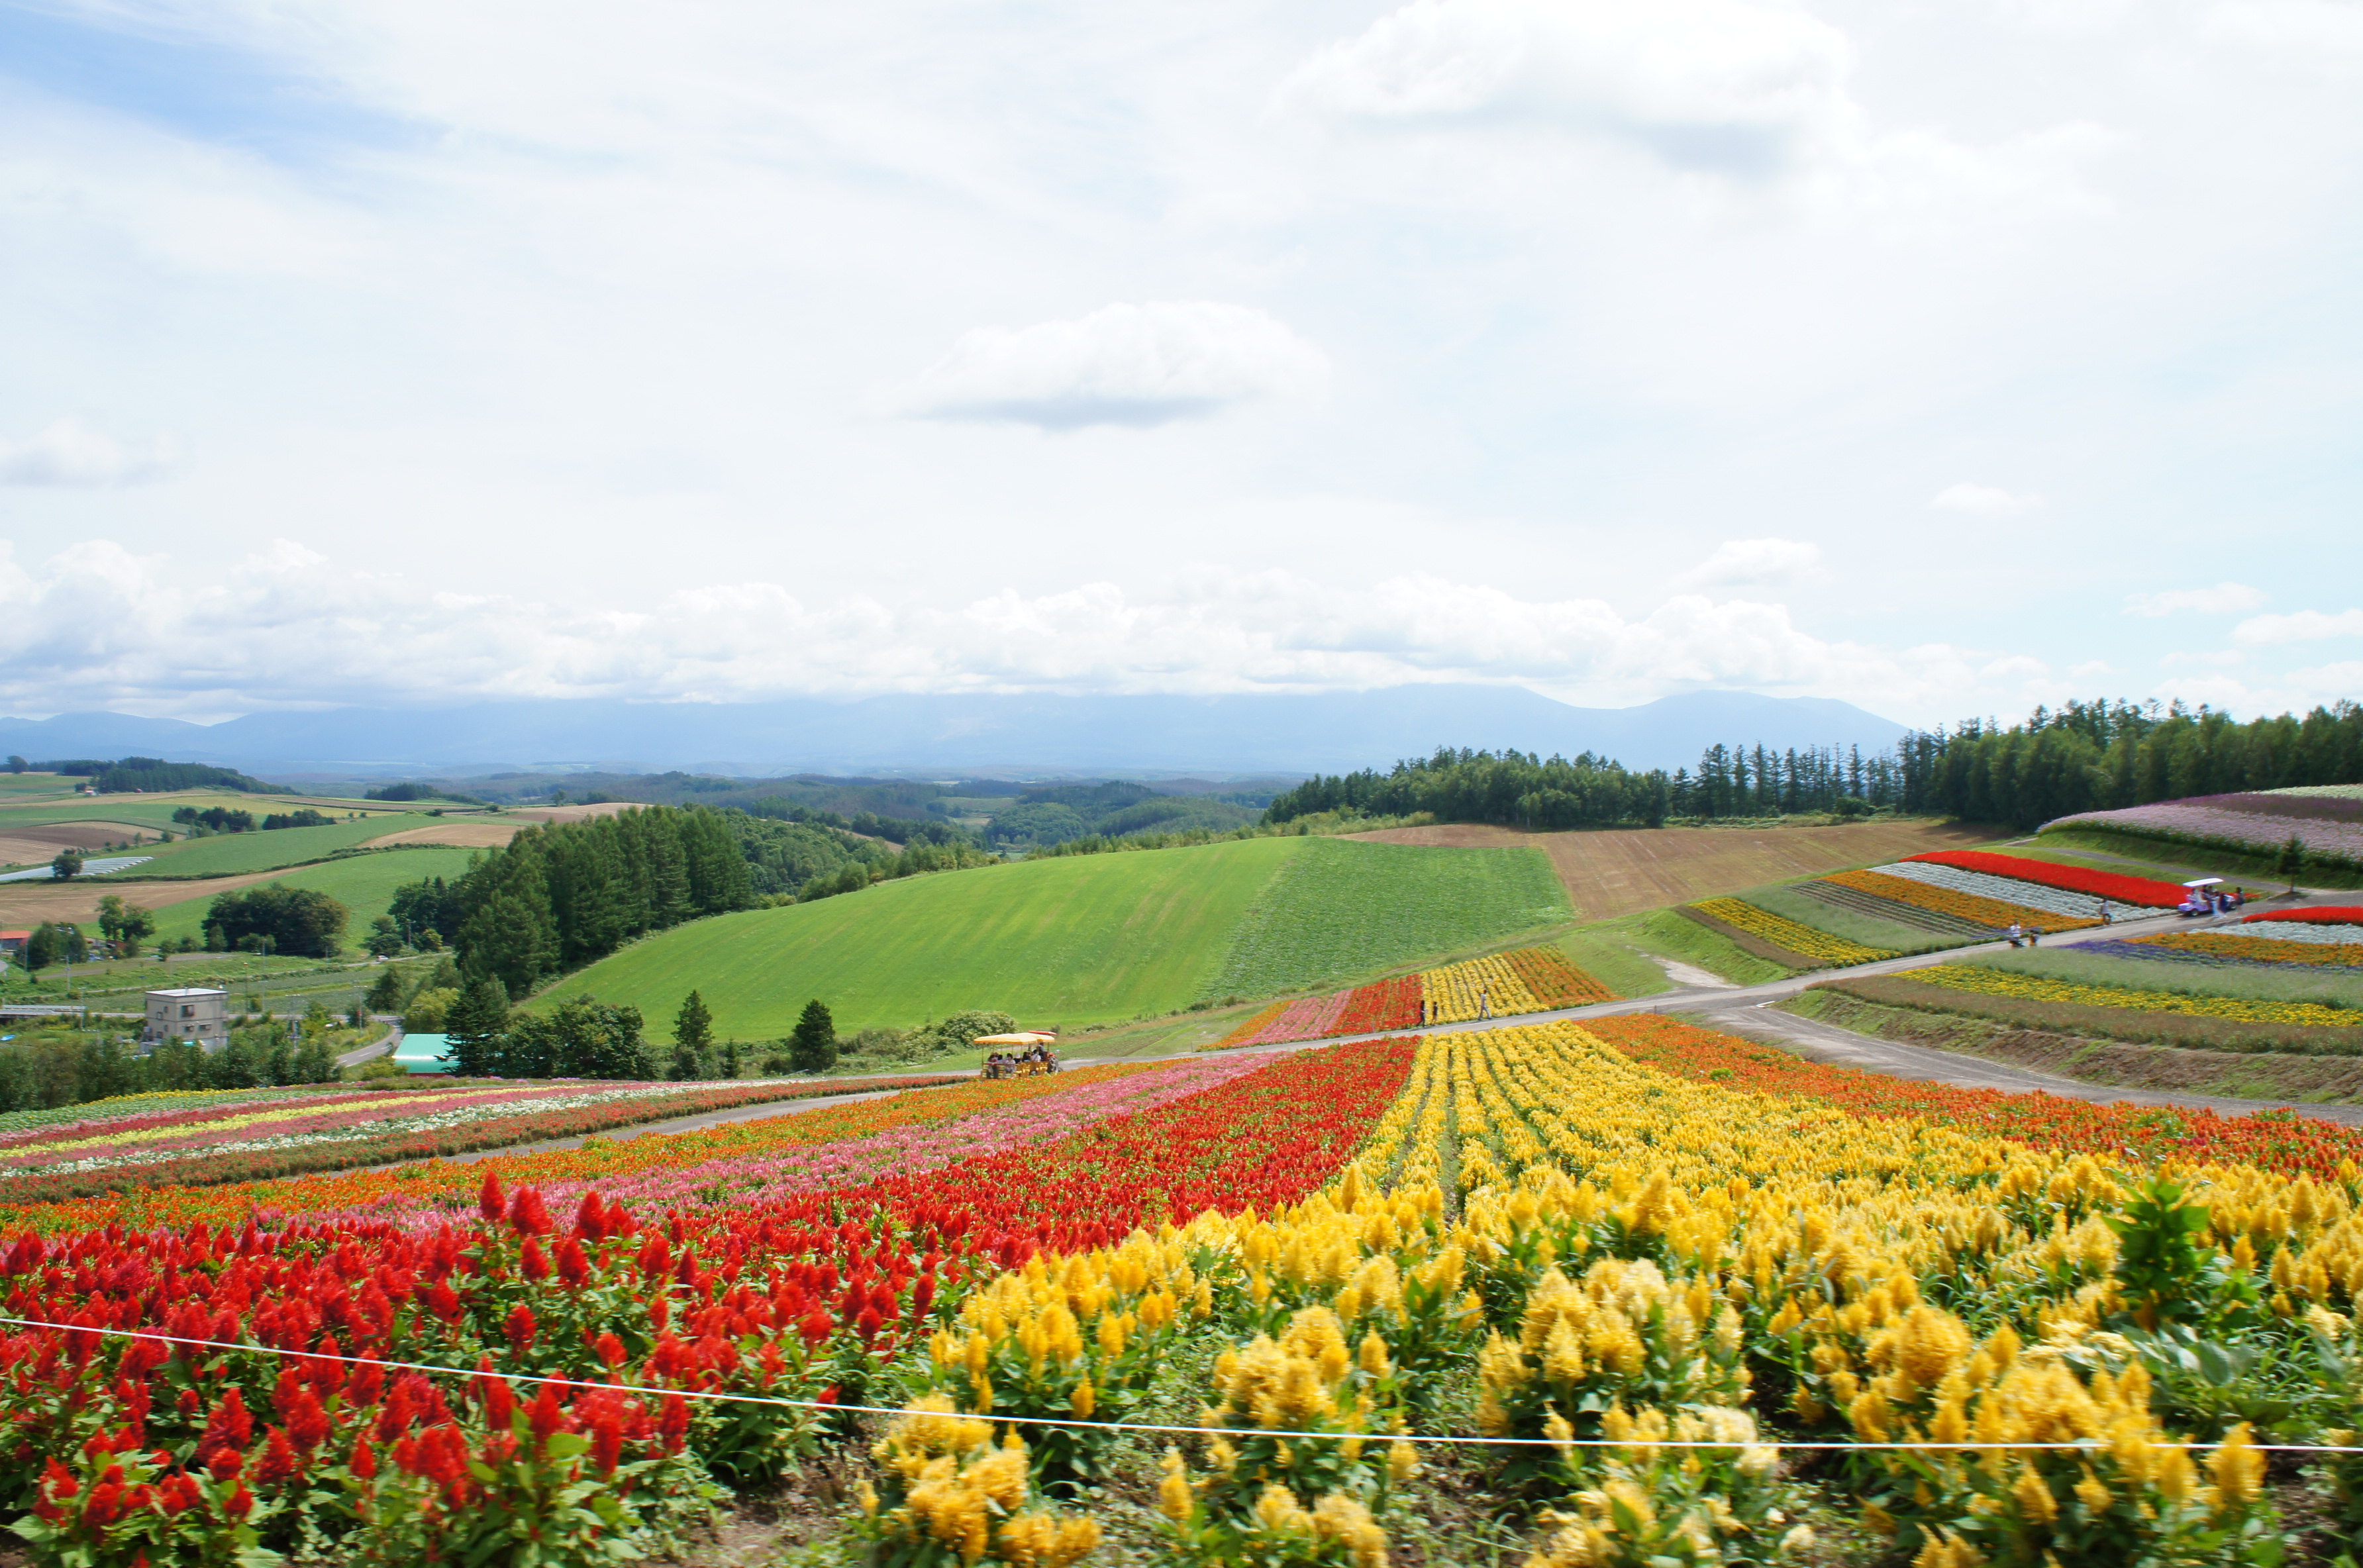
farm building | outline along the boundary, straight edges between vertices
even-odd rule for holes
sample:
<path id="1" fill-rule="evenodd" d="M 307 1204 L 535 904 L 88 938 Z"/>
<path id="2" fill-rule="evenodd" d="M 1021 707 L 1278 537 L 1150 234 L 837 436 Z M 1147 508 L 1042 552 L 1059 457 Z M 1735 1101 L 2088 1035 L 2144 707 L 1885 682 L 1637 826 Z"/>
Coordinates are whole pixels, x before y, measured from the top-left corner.
<path id="1" fill-rule="evenodd" d="M 440 1033 L 405 1033 L 396 1043 L 392 1058 L 407 1072 L 413 1074 L 449 1074 L 452 1069 L 450 1064 L 439 1059 L 449 1054 L 449 1035 Z"/>
<path id="2" fill-rule="evenodd" d="M 227 1006 L 228 993 L 225 989 L 207 988 L 181 988 L 146 992 L 146 1021 L 140 1043 L 151 1046 L 168 1038 L 194 1043 L 209 1052 L 226 1047 L 228 1032 Z"/>

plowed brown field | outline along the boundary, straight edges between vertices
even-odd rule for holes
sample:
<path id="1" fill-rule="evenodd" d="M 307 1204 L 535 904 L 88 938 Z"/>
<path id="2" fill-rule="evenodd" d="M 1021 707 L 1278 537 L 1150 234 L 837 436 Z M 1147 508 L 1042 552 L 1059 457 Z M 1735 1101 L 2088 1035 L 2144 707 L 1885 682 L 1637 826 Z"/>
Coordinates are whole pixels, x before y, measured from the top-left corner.
<path id="1" fill-rule="evenodd" d="M 361 847 L 377 848 L 404 844 L 455 845 L 464 847 L 492 847 L 505 845 L 526 823 L 508 820 L 483 821 L 459 819 L 396 832 L 367 841 Z"/>
<path id="2" fill-rule="evenodd" d="M 1906 821 L 1771 829 L 1678 829 L 1534 833 L 1484 824 L 1450 824 L 1382 831 L 1353 836 L 1378 842 L 1447 846 L 1529 845 L 1545 849 L 1581 918 L 1598 920 L 1723 895 L 1780 880 L 1887 861 L 1920 852 L 1991 844 L 2002 834 L 1969 824 Z"/>
<path id="3" fill-rule="evenodd" d="M 50 860 L 61 849 L 71 847 L 94 851 L 104 845 L 155 836 L 154 829 L 111 822 L 80 821 L 29 827 L 9 827 L 0 831 L 0 864 L 17 865 Z"/>
<path id="4" fill-rule="evenodd" d="M 76 879 L 71 882 L 36 881 L 0 883 L 0 928 L 26 928 L 41 922 L 59 921 L 87 924 L 95 922 L 100 899 L 112 892 L 136 907 L 155 910 L 264 881 L 283 872 L 271 871 L 189 881 L 111 883 L 107 880 Z"/>

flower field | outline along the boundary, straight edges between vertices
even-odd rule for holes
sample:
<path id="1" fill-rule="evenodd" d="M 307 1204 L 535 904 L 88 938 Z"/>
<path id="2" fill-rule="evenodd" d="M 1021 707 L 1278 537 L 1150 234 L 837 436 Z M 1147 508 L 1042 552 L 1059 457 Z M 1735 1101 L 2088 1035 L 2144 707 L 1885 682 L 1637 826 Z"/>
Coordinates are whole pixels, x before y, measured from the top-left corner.
<path id="1" fill-rule="evenodd" d="M 2308 929 L 2283 924 L 2249 933 L 2234 930 L 2174 932 L 2100 945 L 2135 956 L 2266 965 L 2293 964 L 2331 966 L 2363 966 L 2363 933 L 2349 928 L 2318 928 L 2345 936 L 2347 940 L 2326 940 L 2313 936 L 2291 939 L 2272 934 L 2276 930 L 2289 932 Z M 2084 951 L 2100 950 L 2089 944 Z"/>
<path id="2" fill-rule="evenodd" d="M 2025 857 L 1975 850 L 1942 850 L 1908 856 L 1903 864 L 1947 866 L 2009 880 L 2091 895 L 2117 904 L 2170 910 L 2180 905 L 2188 894 L 2180 884 L 2080 867 L 2063 865 Z"/>
<path id="3" fill-rule="evenodd" d="M 2100 922 L 2104 902 L 2115 919 L 2147 911 L 2087 892 L 2055 889 L 1970 869 L 1920 862 L 1903 862 L 1874 868 L 1872 873 L 1988 900 L 2002 905 L 2020 907 L 2085 924 Z"/>
<path id="4" fill-rule="evenodd" d="M 2352 1009 L 2303 1002 L 2262 1001 L 2124 987 L 2081 984 L 1978 965 L 1946 964 L 1913 971 L 1909 978 L 1918 983 L 1972 993 L 2079 1005 L 2316 1028 L 2352 1028 L 2363 1023 L 2363 1015 Z"/>
<path id="5" fill-rule="evenodd" d="M 1486 1016 L 1509 1016 L 1617 999 L 1616 994 L 1574 965 L 1556 947 L 1525 948 L 1320 997 L 1271 1003 L 1204 1049 L 1219 1050 L 1419 1027 L 1426 1023 L 1460 1021 Z"/>
<path id="6" fill-rule="evenodd" d="M 2293 835 L 2311 856 L 2353 867 L 2363 867 L 2363 801 L 2334 796 L 2275 793 L 2193 799 L 2071 815 L 2044 824 L 2043 832 L 2096 829 L 2263 856 L 2276 855 Z"/>
<path id="7" fill-rule="evenodd" d="M 2069 914 L 2020 901 L 2007 901 L 1943 885 L 1930 879 L 1893 876 L 1880 870 L 1835 872 L 1820 880 L 1876 897 L 1968 921 L 1999 931 L 2015 923 L 2048 930 L 2074 929 L 2100 923 L 2095 916 Z M 1949 877 L 1966 873 L 1941 873 Z"/>
<path id="8" fill-rule="evenodd" d="M 0 1136 L 0 1205 L 59 1199 L 169 1183 L 184 1186 L 346 1168 L 587 1135 L 630 1124 L 759 1104 L 885 1088 L 918 1088 L 957 1081 L 937 1077 L 825 1083 L 791 1079 L 694 1086 L 677 1083 L 435 1085 L 416 1090 L 306 1095 L 143 1115 L 86 1120 Z"/>
<path id="9" fill-rule="evenodd" d="M 1691 907 L 1772 945 L 1816 964 L 1852 965 L 1895 956 L 1894 953 L 1855 943 L 1758 908 L 1735 897 L 1703 900 Z"/>
<path id="10" fill-rule="evenodd" d="M 0 1137 L 32 1129 L 99 1123 L 172 1111 L 273 1101 L 292 1101 L 350 1092 L 343 1087 L 334 1084 L 249 1089 L 161 1091 L 60 1107 L 0 1113 Z"/>
<path id="11" fill-rule="evenodd" d="M 0 1258 L 7 1314 L 52 1324 L 0 1331 L 0 1413 L 21 1461 L 0 1483 L 39 1564 L 613 1562 L 681 1550 L 724 1496 L 824 1460 L 854 1493 L 831 1552 L 880 1564 L 1004 1563 L 1381 1564 L 1399 1537 L 1426 1561 L 1586 1565 L 1829 1563 L 1804 1515 L 1860 1520 L 1892 1562 L 1927 1568 L 2294 1562 L 2258 1441 L 2324 1442 L 2363 1423 L 2354 1314 L 2363 1286 L 2363 1136 L 2299 1117 L 2227 1119 L 1903 1083 L 1816 1065 L 1708 1031 L 1644 1015 L 984 1082 L 824 1110 L 765 1125 L 451 1167 L 425 1166 L 20 1209 Z M 2310 1484 L 2313 1515 L 2363 1526 L 2363 1465 L 2340 1459 Z M 1032 1420 L 1210 1428 L 1192 1439 Z M 1849 1450 L 1802 1466 L 1781 1446 L 1810 1441 Z M 116 1338 L 139 1327 L 241 1349 Z M 731 1403 L 732 1394 L 816 1401 L 822 1408 Z M 838 1405 L 903 1410 L 869 1423 Z"/>

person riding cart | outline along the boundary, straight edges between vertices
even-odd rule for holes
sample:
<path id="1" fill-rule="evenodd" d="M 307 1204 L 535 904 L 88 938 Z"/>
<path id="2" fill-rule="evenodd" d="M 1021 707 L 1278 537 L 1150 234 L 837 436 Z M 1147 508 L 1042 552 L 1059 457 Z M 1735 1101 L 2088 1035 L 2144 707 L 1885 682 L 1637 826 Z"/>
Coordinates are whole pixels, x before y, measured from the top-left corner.
<path id="1" fill-rule="evenodd" d="M 1059 1070 L 1058 1057 L 1052 1048 L 1058 1039 L 1054 1032 L 1021 1032 L 978 1037 L 973 1043 L 990 1049 L 982 1072 L 985 1077 L 1014 1077 L 1053 1074 Z"/>

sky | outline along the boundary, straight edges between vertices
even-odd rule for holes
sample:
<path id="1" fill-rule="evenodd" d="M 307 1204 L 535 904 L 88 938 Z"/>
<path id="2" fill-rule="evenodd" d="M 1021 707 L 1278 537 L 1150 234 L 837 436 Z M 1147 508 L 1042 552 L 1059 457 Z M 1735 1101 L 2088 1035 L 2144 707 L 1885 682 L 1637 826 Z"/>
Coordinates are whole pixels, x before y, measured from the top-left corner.
<path id="1" fill-rule="evenodd" d="M 109 710 L 210 721 L 256 710 L 574 696 L 710 701 L 899 690 L 1242 691 L 1481 680 L 1606 707 L 1710 687 L 1840 698 L 1917 725 L 2098 696 L 2180 698 L 2251 715 L 2363 693 L 2363 0 L 1270 0 L 616 4 L 607 0 L 0 0 L 0 713 Z"/>

